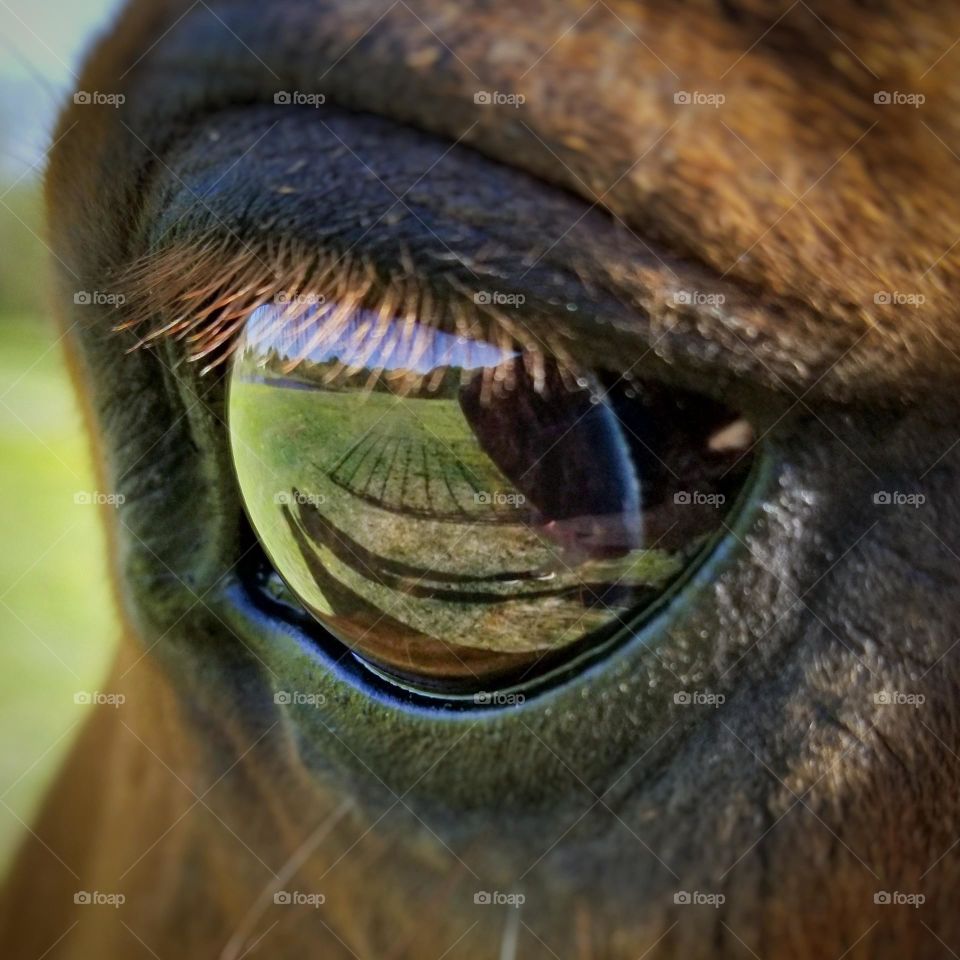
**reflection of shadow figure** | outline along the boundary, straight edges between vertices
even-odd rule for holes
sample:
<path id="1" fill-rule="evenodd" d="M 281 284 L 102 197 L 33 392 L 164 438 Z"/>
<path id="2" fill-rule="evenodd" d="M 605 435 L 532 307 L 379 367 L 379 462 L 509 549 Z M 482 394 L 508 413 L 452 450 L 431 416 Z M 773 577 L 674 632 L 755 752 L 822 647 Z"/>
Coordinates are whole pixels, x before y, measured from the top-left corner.
<path id="1" fill-rule="evenodd" d="M 345 566 L 372 582 L 416 599 L 441 600 L 453 603 L 484 605 L 548 598 L 562 598 L 588 606 L 601 602 L 615 603 L 610 593 L 611 585 L 583 583 L 571 586 L 509 592 L 506 588 L 509 584 L 536 581 L 538 574 L 533 571 L 510 571 L 488 576 L 467 575 L 444 572 L 391 559 L 369 550 L 337 526 L 314 505 L 308 503 L 295 488 L 291 494 L 292 502 L 300 504 L 296 517 L 284 508 L 284 516 L 289 525 L 295 525 L 298 533 L 315 547 L 326 550 Z M 464 585 L 487 586 L 488 589 L 463 589 Z M 498 592 L 490 588 L 498 584 L 503 586 Z"/>
<path id="2" fill-rule="evenodd" d="M 324 471 L 336 485 L 357 497 L 380 508 L 403 515 L 424 517 L 436 521 L 485 524 L 516 524 L 532 522 L 529 512 L 514 505 L 502 510 L 484 496 L 490 484 L 477 476 L 467 465 L 475 454 L 475 444 L 469 442 L 442 441 L 428 437 L 396 436 L 370 431 L 350 446 L 333 467 Z"/>
<path id="3" fill-rule="evenodd" d="M 348 646 L 396 676 L 422 683 L 434 682 L 449 690 L 481 688 L 495 679 L 498 683 L 508 677 L 522 678 L 534 665 L 544 666 L 594 644 L 595 636 L 587 636 L 558 652 L 530 651 L 515 654 L 475 647 L 432 637 L 386 613 L 332 575 L 318 555 L 317 547 L 327 549 L 357 572 L 385 586 L 385 570 L 391 572 L 401 592 L 413 596 L 423 595 L 410 589 L 414 568 L 370 553 L 329 522 L 313 505 L 301 502 L 297 516 L 286 504 L 279 508 L 310 573 L 333 613 L 312 609 L 315 614 Z M 609 587 L 597 585 L 572 589 L 579 592 L 581 600 L 596 600 Z M 426 587 L 432 599 L 454 599 L 456 595 Z M 627 623 L 610 611 L 612 621 L 605 631 Z M 518 596 L 494 595 L 487 602 L 509 602 Z M 523 595 L 527 597 L 563 594 L 563 590 Z M 634 601 L 648 598 L 647 591 L 631 596 Z"/>
<path id="4" fill-rule="evenodd" d="M 614 413 L 606 403 L 593 403 L 589 390 L 567 388 L 553 366 L 543 389 L 538 392 L 525 368 L 518 366 L 516 385 L 504 394 L 485 396 L 483 374 L 478 374 L 459 391 L 459 407 L 483 450 L 541 517 L 540 531 L 562 546 L 570 563 L 591 557 L 620 557 L 642 546 L 640 484 L 627 443 Z"/>
<path id="5" fill-rule="evenodd" d="M 493 679 L 521 673 L 539 661 L 543 653 L 536 651 L 512 654 L 445 642 L 429 636 L 398 620 L 366 600 L 332 575 L 319 558 L 313 545 L 289 507 L 283 505 L 281 511 L 312 577 L 332 610 L 332 615 L 314 608 L 312 612 L 324 622 L 344 644 L 393 674 L 422 684 L 433 682 L 449 690 L 481 688 Z"/>

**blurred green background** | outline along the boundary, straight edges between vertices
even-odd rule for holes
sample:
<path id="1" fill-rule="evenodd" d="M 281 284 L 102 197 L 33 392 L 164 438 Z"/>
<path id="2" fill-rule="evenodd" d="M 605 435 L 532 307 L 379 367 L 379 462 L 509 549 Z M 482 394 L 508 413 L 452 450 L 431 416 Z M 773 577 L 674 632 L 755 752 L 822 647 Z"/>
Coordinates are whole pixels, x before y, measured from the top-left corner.
<path id="1" fill-rule="evenodd" d="M 0 870 L 5 866 L 20 834 L 90 707 L 75 703 L 75 693 L 98 690 L 118 633 L 109 595 L 101 507 L 75 503 L 75 494 L 96 490 L 80 412 L 66 371 L 59 335 L 46 304 L 46 251 L 40 239 L 39 190 L 19 186 L 0 203 L 0 363 L 0 692 Z"/>
<path id="2" fill-rule="evenodd" d="M 83 47 L 115 4 L 114 0 L 82 0 L 58 5 L 53 17 L 50 5 L 15 2 L 0 5 L 0 875 L 4 870 L 45 790 L 91 708 L 75 701 L 76 693 L 97 691 L 105 675 L 118 634 L 108 585 L 101 511 L 105 508 L 75 502 L 76 495 L 96 490 L 82 420 L 65 367 L 60 338 L 50 311 L 49 254 L 44 241 L 41 190 L 43 155 L 58 103 L 68 95 Z"/>

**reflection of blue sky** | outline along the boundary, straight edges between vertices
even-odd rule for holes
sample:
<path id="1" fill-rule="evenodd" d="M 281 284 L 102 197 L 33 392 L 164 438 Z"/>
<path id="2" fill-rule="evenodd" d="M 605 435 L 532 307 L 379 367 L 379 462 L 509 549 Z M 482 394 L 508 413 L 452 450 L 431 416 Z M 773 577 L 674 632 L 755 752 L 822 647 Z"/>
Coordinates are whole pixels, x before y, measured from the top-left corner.
<path id="1" fill-rule="evenodd" d="M 383 331 L 374 315 L 361 309 L 343 323 L 338 323 L 336 336 L 322 336 L 324 315 L 336 310 L 333 305 L 311 307 L 303 316 L 283 321 L 285 306 L 269 304 L 260 307 L 251 314 L 246 327 L 246 343 L 264 355 L 272 346 L 282 356 L 290 359 L 307 357 L 317 363 L 338 360 L 349 366 L 360 364 L 367 368 L 391 370 L 409 370 L 423 375 L 443 365 L 469 370 L 499 365 L 516 354 L 486 342 L 469 339 L 421 325 L 411 328 L 402 321 L 393 321 Z"/>
<path id="2" fill-rule="evenodd" d="M 58 110 L 74 88 L 80 62 L 93 39 L 110 22 L 111 14 L 121 6 L 121 0 L 5 0 L 0 5 L 0 176 L 6 179 L 37 177 L 42 167 L 42 160 Z"/>

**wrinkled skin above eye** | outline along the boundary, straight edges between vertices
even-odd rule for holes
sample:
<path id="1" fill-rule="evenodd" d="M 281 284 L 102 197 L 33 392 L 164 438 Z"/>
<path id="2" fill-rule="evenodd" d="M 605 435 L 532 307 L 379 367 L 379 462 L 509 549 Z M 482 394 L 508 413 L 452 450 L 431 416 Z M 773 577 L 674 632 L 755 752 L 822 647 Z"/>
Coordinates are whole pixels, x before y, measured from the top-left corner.
<path id="1" fill-rule="evenodd" d="M 361 312 L 343 321 L 337 304 L 293 318 L 278 307 L 262 307 L 251 317 L 232 367 L 229 410 L 233 455 L 247 511 L 275 567 L 303 604 L 353 652 L 390 674 L 448 694 L 529 682 L 577 654 L 593 651 L 632 624 L 722 528 L 723 519 L 749 468 L 750 427 L 722 405 L 624 378 L 581 373 L 539 353 L 440 330 Z"/>

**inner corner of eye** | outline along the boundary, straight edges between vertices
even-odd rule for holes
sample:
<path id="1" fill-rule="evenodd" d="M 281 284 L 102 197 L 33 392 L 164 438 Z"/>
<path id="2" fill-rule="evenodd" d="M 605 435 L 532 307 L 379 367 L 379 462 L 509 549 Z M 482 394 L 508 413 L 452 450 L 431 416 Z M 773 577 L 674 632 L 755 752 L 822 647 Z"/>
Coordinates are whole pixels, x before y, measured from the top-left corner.
<path id="1" fill-rule="evenodd" d="M 232 363 L 229 397 L 230 444 L 246 510 L 269 559 L 305 608 L 338 640 L 382 676 L 429 692 L 457 696 L 537 681 L 585 654 L 604 650 L 662 596 L 718 535 L 750 472 L 755 438 L 750 422 L 741 413 L 703 395 L 601 369 L 582 370 L 537 342 L 415 321 L 386 312 L 318 303 L 304 310 L 269 304 L 251 313 Z"/>

